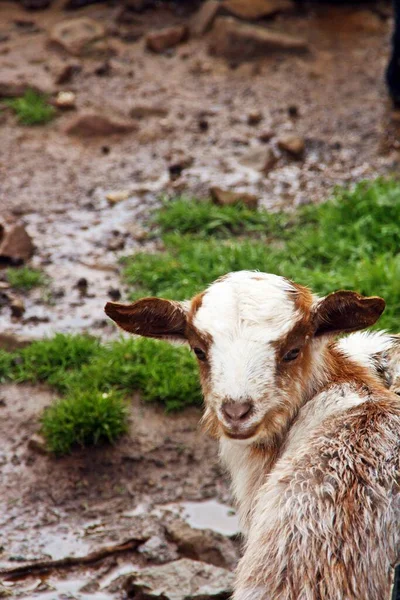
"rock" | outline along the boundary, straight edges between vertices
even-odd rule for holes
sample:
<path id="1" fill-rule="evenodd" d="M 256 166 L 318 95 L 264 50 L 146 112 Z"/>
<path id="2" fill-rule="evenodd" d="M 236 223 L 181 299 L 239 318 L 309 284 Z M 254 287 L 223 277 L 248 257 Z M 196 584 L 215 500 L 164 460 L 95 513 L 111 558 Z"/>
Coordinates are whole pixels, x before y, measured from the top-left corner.
<path id="1" fill-rule="evenodd" d="M 119 289 L 117 288 L 112 288 L 112 287 L 108 289 L 108 296 L 111 300 L 116 301 L 120 300 L 121 298 L 121 293 Z"/>
<path id="2" fill-rule="evenodd" d="M 19 349 L 23 348 L 27 346 L 31 343 L 31 340 L 19 335 L 15 334 L 0 333 L 0 348 L 8 352 L 12 352 Z"/>
<path id="3" fill-rule="evenodd" d="M 96 49 L 96 42 L 105 38 L 105 27 L 93 19 L 86 17 L 79 17 L 77 18 L 62 21 L 54 25 L 50 33 L 50 41 L 62 47 L 70 54 L 76 56 L 80 56 L 90 54 Z"/>
<path id="4" fill-rule="evenodd" d="M 25 307 L 24 303 L 22 299 L 16 296 L 10 298 L 10 308 L 12 317 L 16 318 L 18 319 L 22 317 L 25 311 Z"/>
<path id="5" fill-rule="evenodd" d="M 217 0 L 206 0 L 192 18 L 189 24 L 189 30 L 191 35 L 196 36 L 200 36 L 207 32 L 211 26 L 217 14 L 221 7 L 221 3 Z"/>
<path id="6" fill-rule="evenodd" d="M 70 63 L 61 63 L 54 67 L 53 72 L 54 80 L 57 85 L 61 85 L 66 83 L 70 83 L 73 78 L 75 74 L 79 73 L 82 69 L 81 65 L 78 63 L 74 63 L 68 62 Z"/>
<path id="7" fill-rule="evenodd" d="M 111 192 L 106 195 L 107 200 L 110 205 L 114 205 L 120 202 L 129 198 L 130 194 L 131 193 L 127 190 L 121 190 L 119 191 Z"/>
<path id="8" fill-rule="evenodd" d="M 279 137 L 277 141 L 278 147 L 282 150 L 287 152 L 294 157 L 300 157 L 304 153 L 305 147 L 305 143 L 304 139 L 294 134 L 286 134 Z"/>
<path id="9" fill-rule="evenodd" d="M 168 166 L 169 175 L 171 180 L 177 179 L 182 174 L 183 170 L 187 169 L 193 164 L 194 160 L 192 156 L 188 156 L 182 155 L 184 156 L 177 156 L 173 158 Z"/>
<path id="10" fill-rule="evenodd" d="M 84 277 L 80 277 L 82 278 L 79 278 L 75 285 L 75 286 L 79 291 L 82 295 L 86 295 L 88 288 L 88 280 Z"/>
<path id="11" fill-rule="evenodd" d="M 2 69 L 0 77 L 0 97 L 9 98 L 22 96 L 29 90 L 33 90 L 38 93 L 43 94 L 51 94 L 53 91 L 52 81 L 48 75 L 42 71 L 40 71 L 36 68 L 34 73 L 30 73 L 23 69 L 16 71 Z M 31 67 L 29 70 L 32 71 Z"/>
<path id="12" fill-rule="evenodd" d="M 266 53 L 273 51 L 306 51 L 308 47 L 307 41 L 302 38 L 279 32 L 270 30 L 259 26 L 243 23 L 231 17 L 218 17 L 215 21 L 212 31 L 212 38 L 209 50 L 211 54 L 241 61 L 259 56 L 265 56 Z"/>
<path id="13" fill-rule="evenodd" d="M 28 443 L 28 447 L 30 450 L 43 455 L 48 454 L 48 450 L 46 446 L 46 442 L 42 436 L 38 434 L 34 434 L 29 440 Z"/>
<path id="14" fill-rule="evenodd" d="M 137 129 L 137 125 L 134 123 L 127 120 L 117 119 L 113 117 L 106 115 L 93 112 L 88 112 L 79 114 L 68 123 L 64 130 L 66 134 L 84 137 L 103 136 L 117 134 L 123 134 L 128 133 Z"/>
<path id="15" fill-rule="evenodd" d="M 175 545 L 168 542 L 164 536 L 154 535 L 138 548 L 138 552 L 144 556 L 147 560 L 157 564 L 161 564 L 177 560 L 179 556 Z"/>
<path id="16" fill-rule="evenodd" d="M 265 129 L 263 132 L 262 130 L 258 136 L 258 138 L 261 142 L 266 143 L 270 141 L 274 136 L 274 132 L 270 129 Z"/>
<path id="17" fill-rule="evenodd" d="M 188 558 L 215 565 L 216 566 L 231 569 L 235 568 L 239 559 L 239 550 L 230 539 L 222 535 L 211 530 L 192 529 L 188 524 L 182 521 L 174 521 L 166 526 L 168 536 L 176 545 L 180 554 Z"/>
<path id="18" fill-rule="evenodd" d="M 130 110 L 129 114 L 131 118 L 136 119 L 142 119 L 152 117 L 166 117 L 168 114 L 168 109 L 163 106 L 159 105 L 145 105 L 140 104 L 133 106 Z"/>
<path id="19" fill-rule="evenodd" d="M 260 123 L 263 117 L 262 112 L 259 110 L 255 109 L 255 110 L 250 111 L 247 116 L 247 123 L 252 126 L 254 126 Z"/>
<path id="20" fill-rule="evenodd" d="M 111 251 L 117 251 L 123 249 L 125 246 L 125 239 L 121 233 L 117 231 L 114 231 L 112 237 L 108 240 L 107 245 L 107 249 Z"/>
<path id="21" fill-rule="evenodd" d="M 19 264 L 31 258 L 34 252 L 35 248 L 30 236 L 26 231 L 23 225 L 13 225 L 4 235 L 0 245 L 0 261 L 2 260 L 14 264 Z"/>
<path id="22" fill-rule="evenodd" d="M 289 0 L 223 0 L 222 5 L 223 9 L 235 16 L 242 19 L 255 20 L 274 15 L 278 13 L 293 10 L 294 6 L 293 2 Z"/>
<path id="23" fill-rule="evenodd" d="M 265 146 L 258 146 L 260 147 L 251 148 L 241 157 L 240 162 L 243 166 L 249 167 L 262 172 L 269 172 L 275 165 L 278 160 L 278 157 L 271 148 L 265 148 Z"/>
<path id="24" fill-rule="evenodd" d="M 75 101 L 76 103 L 76 96 L 74 92 L 68 91 L 60 91 L 57 95 L 56 100 L 55 98 L 54 105 L 58 108 L 65 110 L 70 110 L 76 107 Z"/>
<path id="25" fill-rule="evenodd" d="M 168 49 L 177 45 L 186 39 L 188 31 L 186 26 L 178 25 L 180 26 L 169 27 L 152 31 L 147 34 L 145 39 L 147 48 L 156 53 L 161 53 Z"/>
<path id="26" fill-rule="evenodd" d="M 224 569 L 200 562 L 187 559 L 182 559 L 161 566 L 145 568 L 129 577 L 126 588 L 129 596 L 142 600 L 207 600 L 228 598 L 232 592 L 234 580 L 234 574 Z"/>
<path id="27" fill-rule="evenodd" d="M 358 10 L 346 15 L 346 19 L 345 28 L 354 31 L 360 31 L 368 33 L 377 33 L 381 32 L 384 27 L 384 21 L 376 14 L 369 10 L 365 9 L 366 10 Z"/>
<path id="28" fill-rule="evenodd" d="M 211 197 L 215 203 L 223 206 L 230 205 L 234 205 L 240 203 L 246 204 L 249 208 L 256 208 L 258 204 L 258 200 L 257 196 L 248 193 L 242 192 L 236 192 L 228 190 L 223 190 L 222 188 L 215 186 L 210 188 Z"/>

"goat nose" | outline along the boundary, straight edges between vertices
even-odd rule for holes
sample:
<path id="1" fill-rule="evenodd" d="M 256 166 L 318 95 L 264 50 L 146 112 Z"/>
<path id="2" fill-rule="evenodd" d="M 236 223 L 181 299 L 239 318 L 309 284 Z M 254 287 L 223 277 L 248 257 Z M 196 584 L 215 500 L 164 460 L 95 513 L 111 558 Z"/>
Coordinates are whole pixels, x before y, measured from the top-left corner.
<path id="1" fill-rule="evenodd" d="M 245 421 L 250 415 L 251 410 L 252 406 L 249 402 L 242 403 L 236 402 L 229 402 L 222 405 L 222 411 L 224 415 L 228 422 L 236 424 Z"/>

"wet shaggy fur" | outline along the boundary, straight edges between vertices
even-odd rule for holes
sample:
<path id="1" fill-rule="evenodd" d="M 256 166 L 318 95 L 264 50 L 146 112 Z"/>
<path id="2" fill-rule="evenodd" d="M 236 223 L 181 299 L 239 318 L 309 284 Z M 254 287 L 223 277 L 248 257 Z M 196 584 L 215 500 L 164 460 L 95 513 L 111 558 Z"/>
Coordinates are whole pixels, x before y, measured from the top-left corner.
<path id="1" fill-rule="evenodd" d="M 181 303 L 151 298 L 141 300 L 130 306 L 108 303 L 106 313 L 125 329 L 142 335 L 164 339 L 186 340 L 198 356 L 206 407 L 204 423 L 220 442 L 220 455 L 232 478 L 232 485 L 246 539 L 245 551 L 239 566 L 233 600 L 389 600 L 393 570 L 400 557 L 400 397 L 395 393 L 400 387 L 400 339 L 383 333 L 355 333 L 338 341 L 333 337 L 338 333 L 353 332 L 375 324 L 386 305 L 380 297 L 365 298 L 354 292 L 339 291 L 320 299 L 304 288 L 275 275 L 242 271 L 228 275 L 190 302 Z M 231 423 L 224 416 L 224 403 L 249 403 L 251 410 L 247 417 Z"/>

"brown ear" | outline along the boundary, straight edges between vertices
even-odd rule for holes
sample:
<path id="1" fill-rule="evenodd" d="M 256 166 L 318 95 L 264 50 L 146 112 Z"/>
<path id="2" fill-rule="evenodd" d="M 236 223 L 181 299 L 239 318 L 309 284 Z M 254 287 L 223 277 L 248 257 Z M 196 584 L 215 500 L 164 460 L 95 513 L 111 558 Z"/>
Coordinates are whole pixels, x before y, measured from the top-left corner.
<path id="1" fill-rule="evenodd" d="M 179 340 L 185 339 L 186 319 L 186 312 L 180 303 L 157 298 L 144 298 L 130 305 L 108 302 L 105 307 L 105 313 L 123 329 L 131 333 L 147 337 L 162 339 Z"/>
<path id="2" fill-rule="evenodd" d="M 328 295 L 319 302 L 316 308 L 314 319 L 315 327 L 315 336 L 344 332 L 349 332 L 363 329 L 372 325 L 379 319 L 385 308 L 385 301 L 381 298 L 376 296 L 370 297 L 364 297 L 352 291 L 339 291 Z"/>

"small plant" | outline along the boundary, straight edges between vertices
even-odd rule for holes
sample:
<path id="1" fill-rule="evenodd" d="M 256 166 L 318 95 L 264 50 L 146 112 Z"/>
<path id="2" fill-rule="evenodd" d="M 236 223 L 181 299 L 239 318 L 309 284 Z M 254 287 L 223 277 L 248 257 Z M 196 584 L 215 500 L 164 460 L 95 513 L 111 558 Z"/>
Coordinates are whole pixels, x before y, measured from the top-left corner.
<path id="1" fill-rule="evenodd" d="M 15 113 L 19 122 L 24 125 L 34 125 L 45 124 L 54 118 L 56 114 L 56 109 L 47 101 L 46 97 L 33 90 L 27 90 L 24 95 L 24 96 L 6 101 L 5 104 L 11 108 Z"/>
<path id="2" fill-rule="evenodd" d="M 69 395 L 65 398 L 57 401 L 44 411 L 41 421 L 41 432 L 46 441 L 48 448 L 57 455 L 67 454 L 76 446 L 86 447 L 103 442 L 114 442 L 128 430 L 128 411 L 127 406 L 121 395 L 115 392 L 103 392 L 84 390 Z"/>
<path id="3" fill-rule="evenodd" d="M 28 291 L 36 287 L 44 285 L 46 281 L 46 278 L 42 271 L 24 266 L 26 267 L 15 268 L 11 268 L 7 269 L 6 273 L 7 279 L 11 286 L 14 288 L 26 291 Z"/>

